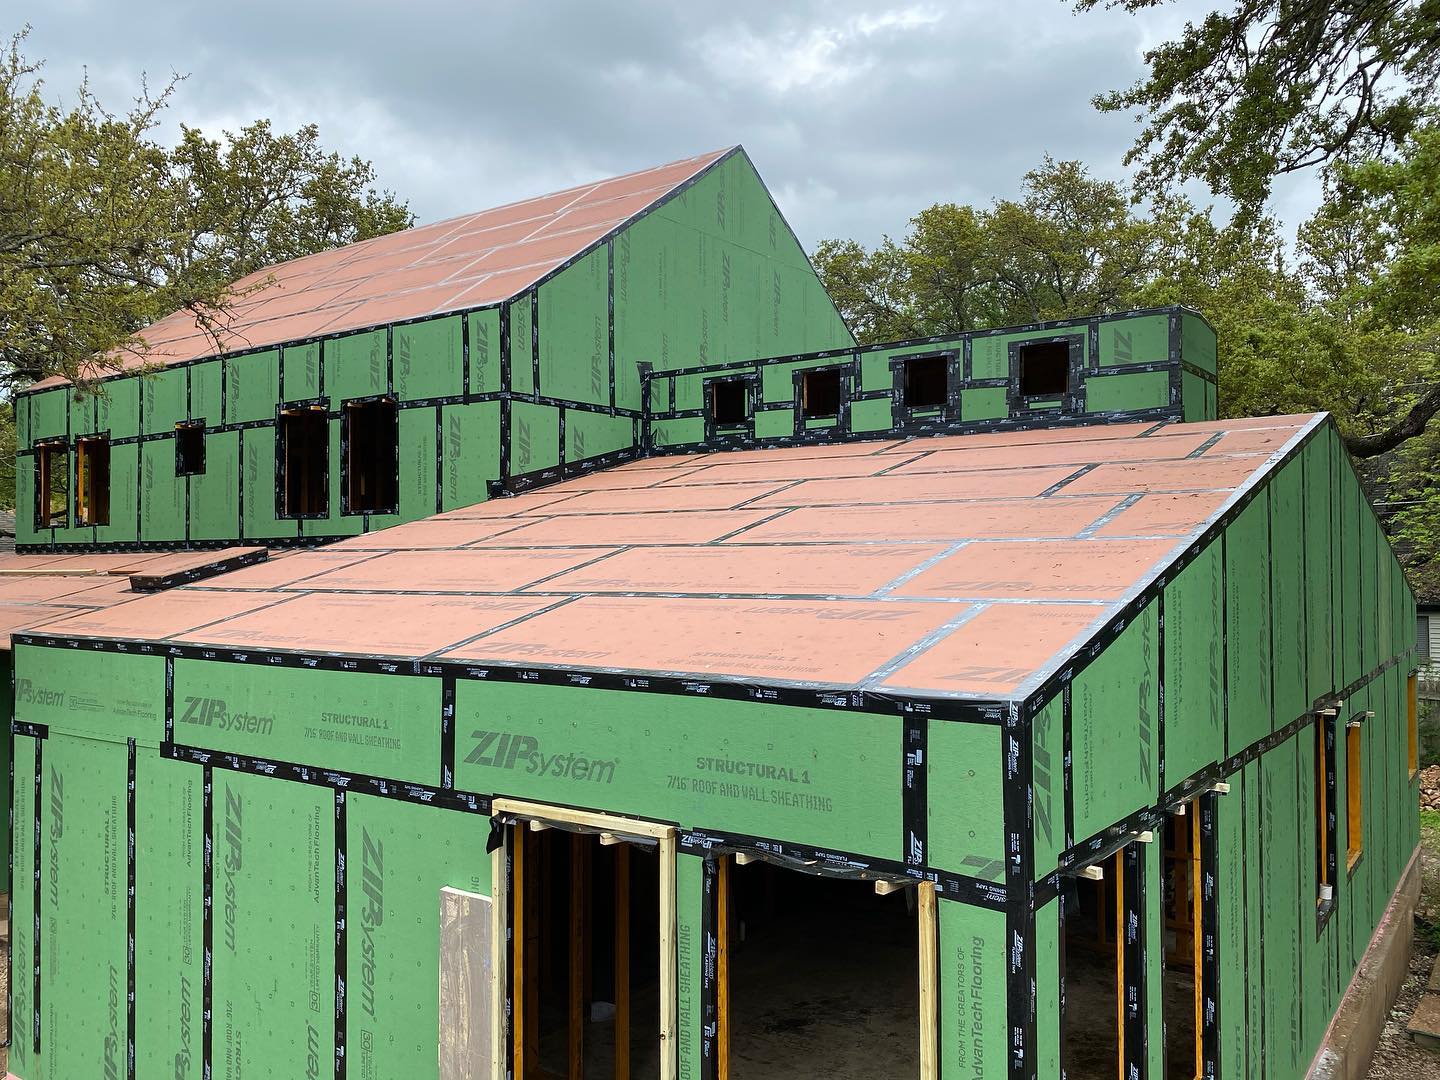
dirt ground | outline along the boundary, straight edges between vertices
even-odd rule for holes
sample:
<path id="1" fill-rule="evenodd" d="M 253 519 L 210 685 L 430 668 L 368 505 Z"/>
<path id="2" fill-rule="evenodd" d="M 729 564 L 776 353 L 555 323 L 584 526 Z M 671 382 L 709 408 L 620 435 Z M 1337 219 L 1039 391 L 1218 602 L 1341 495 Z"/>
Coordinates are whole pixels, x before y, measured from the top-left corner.
<path id="1" fill-rule="evenodd" d="M 1434 1080 L 1440 1073 L 1440 1053 L 1420 1047 L 1409 1038 L 1406 1027 L 1440 951 L 1440 810 L 1421 810 L 1421 854 L 1422 892 L 1416 915 L 1414 947 L 1409 974 L 1392 1009 L 1368 1075 L 1371 1080 Z M 1440 791 L 1440 767 L 1426 770 L 1425 786 Z"/>

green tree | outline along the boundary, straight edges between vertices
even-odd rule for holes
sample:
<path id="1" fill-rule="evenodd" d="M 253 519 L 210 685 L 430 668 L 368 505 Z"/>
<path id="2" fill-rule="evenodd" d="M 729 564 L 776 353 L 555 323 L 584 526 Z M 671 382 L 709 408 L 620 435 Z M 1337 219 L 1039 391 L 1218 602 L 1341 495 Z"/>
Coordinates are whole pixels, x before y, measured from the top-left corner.
<path id="1" fill-rule="evenodd" d="M 1237 0 L 1231 9 L 1209 12 L 1199 23 L 1187 22 L 1178 37 L 1146 51 L 1147 75 L 1129 88 L 1100 95 L 1094 101 L 1102 111 L 1138 111 L 1144 126 L 1125 163 L 1138 165 L 1137 188 L 1153 195 L 1179 181 L 1195 177 L 1250 211 L 1263 206 L 1276 176 L 1338 161 L 1381 158 L 1409 137 L 1436 101 L 1440 75 L 1440 3 L 1435 0 L 1350 0 L 1340 3 L 1294 3 L 1289 0 Z M 1166 4 L 1170 0 L 1074 0 L 1077 11 L 1114 6 L 1133 12 Z"/>
<path id="2" fill-rule="evenodd" d="M 26 59 L 22 31 L 0 57 L 0 393 L 51 374 L 79 380 L 123 351 L 144 354 L 143 326 L 174 311 L 189 310 L 203 328 L 220 326 L 236 294 L 230 283 L 276 262 L 403 228 L 413 221 L 407 207 L 390 193 L 376 190 L 371 164 L 324 151 L 314 126 L 277 134 L 265 120 L 212 140 L 187 127 L 176 147 L 162 146 L 154 130 L 178 88 L 174 80 L 156 95 L 145 90 L 125 114 L 109 112 L 84 84 L 68 110 L 45 100 L 38 64 Z"/>
<path id="3" fill-rule="evenodd" d="M 956 333 L 985 327 L 1065 318 L 1135 306 L 1140 292 L 1174 260 L 1177 231 L 1190 209 L 1182 202 L 1168 202 L 1152 216 L 1133 214 L 1129 194 L 1120 184 L 1095 178 L 1079 162 L 1046 159 L 1041 167 L 1026 174 L 1019 200 L 998 200 L 986 208 L 939 203 L 916 214 L 902 242 L 887 238 L 871 252 L 853 241 L 827 240 L 818 245 L 814 260 L 824 283 L 860 338 L 867 341 Z"/>

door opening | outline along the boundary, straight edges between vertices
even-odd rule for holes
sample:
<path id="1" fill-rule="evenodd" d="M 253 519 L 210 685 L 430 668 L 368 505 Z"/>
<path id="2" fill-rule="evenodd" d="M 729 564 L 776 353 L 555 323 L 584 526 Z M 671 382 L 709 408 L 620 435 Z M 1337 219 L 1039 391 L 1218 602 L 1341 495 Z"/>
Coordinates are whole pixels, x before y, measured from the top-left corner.
<path id="1" fill-rule="evenodd" d="M 1068 1080 L 1116 1080 L 1123 1077 L 1125 1020 L 1126 955 L 1125 850 L 1077 875 L 1063 879 L 1061 934 L 1061 1051 L 1064 1074 Z"/>
<path id="2" fill-rule="evenodd" d="M 506 832 L 511 865 L 508 901 L 511 924 L 510 1050 L 514 1080 L 673 1080 L 675 1044 L 675 845 L 672 827 L 508 800 L 496 800 L 494 813 L 517 818 Z"/>
<path id="3" fill-rule="evenodd" d="M 1182 806 L 1180 813 L 1167 815 L 1163 850 L 1162 903 L 1164 923 L 1163 998 L 1166 1080 L 1192 1080 L 1203 1075 L 1203 1056 L 1200 1038 L 1202 1002 L 1201 972 L 1202 924 L 1200 815 L 1197 802 Z"/>
<path id="4" fill-rule="evenodd" d="M 836 1080 L 874 1076 L 881 1060 L 885 1077 L 935 1077 L 935 903 L 933 885 L 877 889 L 875 882 L 822 877 L 757 861 L 740 866 L 729 855 L 721 862 L 717 902 L 719 935 L 717 1080 L 788 1080 L 821 1076 Z"/>

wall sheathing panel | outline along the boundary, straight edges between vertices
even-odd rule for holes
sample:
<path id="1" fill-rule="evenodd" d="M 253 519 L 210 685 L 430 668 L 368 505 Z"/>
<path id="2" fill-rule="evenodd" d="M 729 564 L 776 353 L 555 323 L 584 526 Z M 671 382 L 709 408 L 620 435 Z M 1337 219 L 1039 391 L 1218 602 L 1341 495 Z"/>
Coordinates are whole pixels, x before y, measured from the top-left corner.
<path id="1" fill-rule="evenodd" d="M 755 836 L 903 861 L 901 799 L 897 781 L 901 755 L 900 719 L 720 700 L 665 698 L 646 701 L 624 692 L 465 680 L 456 685 L 456 787 L 463 791 L 499 792 L 525 799 L 625 813 Z M 850 796 L 863 786 L 872 793 L 863 803 Z"/>
<path id="2" fill-rule="evenodd" d="M 122 653 L 45 649 L 21 644 L 14 649 L 16 687 L 15 720 L 22 724 L 46 725 L 52 733 L 63 733 L 122 742 L 131 737 L 148 746 L 157 747 L 164 737 L 164 659 L 158 656 L 126 655 Z"/>
<path id="3" fill-rule="evenodd" d="M 124 1076 L 130 1035 L 127 1008 L 127 792 L 128 754 L 126 744 L 52 733 L 44 742 L 38 821 L 42 838 L 41 869 L 41 1041 L 43 1064 L 37 1075 L 44 1080 L 88 1076 Z"/>
<path id="4" fill-rule="evenodd" d="M 1224 604 L 1221 543 L 1213 542 L 1165 587 L 1164 594 L 1165 669 L 1164 766 L 1163 788 L 1168 789 L 1224 757 L 1224 642 L 1214 629 L 1223 623 Z"/>
<path id="5" fill-rule="evenodd" d="M 335 903 L 336 885 L 334 797 L 328 789 L 239 773 L 216 771 L 212 796 L 213 836 L 212 993 L 213 997 L 212 1076 L 217 1080 L 238 1080 L 257 1075 L 293 1075 L 301 1068 L 316 1076 L 332 1073 L 335 1041 Z"/>
<path id="6" fill-rule="evenodd" d="M 1272 732 L 1271 598 L 1270 577 L 1271 568 L 1268 497 L 1262 491 L 1225 531 L 1228 718 L 1228 753 L 1232 755 Z"/>
<path id="7" fill-rule="evenodd" d="M 939 930 L 939 1035 L 941 1076 L 990 1079 L 1007 1076 L 1008 1057 L 1006 937 L 1006 917 L 1003 913 L 941 900 L 938 906 Z"/>
<path id="8" fill-rule="evenodd" d="M 1001 772 L 996 766 L 1001 759 L 1000 728 L 947 721 L 930 721 L 927 750 L 928 772 L 944 781 L 928 792 L 928 863 L 953 872 L 996 883 L 1004 880 L 1004 832 Z"/>
<path id="9" fill-rule="evenodd" d="M 136 755 L 135 902 L 136 1076 L 162 1076 L 179 1080 L 198 1080 L 202 1077 L 203 939 L 203 773 L 198 767 L 161 758 L 153 749 L 141 748 Z"/>
<path id="10" fill-rule="evenodd" d="M 8 1064 L 11 1072 L 25 1080 L 44 1080 L 43 1052 L 37 1052 L 36 1037 L 38 1014 L 35 971 L 40 912 L 45 901 L 36 872 L 36 853 L 45 858 L 36 810 L 38 779 L 43 762 L 42 739 L 16 734 L 13 739 L 12 830 L 9 838 L 13 880 L 18 884 L 11 896 L 11 923 L 9 972 L 10 1043 Z M 35 902 L 40 894 L 40 908 Z"/>
<path id="11" fill-rule="evenodd" d="M 439 967 L 439 892 L 445 886 L 483 895 L 490 893 L 490 859 L 485 851 L 490 825 L 485 817 L 361 795 L 348 795 L 345 799 L 347 951 L 347 1075 L 362 1080 L 379 1080 L 390 1077 L 435 1078 Z"/>
<path id="12" fill-rule="evenodd" d="M 1077 841 L 1098 833 L 1144 807 L 1150 806 L 1158 797 L 1158 738 L 1160 678 L 1157 604 L 1151 603 L 1120 634 L 1112 644 L 1075 679 L 1072 692 L 1072 754 L 1074 836 Z"/>

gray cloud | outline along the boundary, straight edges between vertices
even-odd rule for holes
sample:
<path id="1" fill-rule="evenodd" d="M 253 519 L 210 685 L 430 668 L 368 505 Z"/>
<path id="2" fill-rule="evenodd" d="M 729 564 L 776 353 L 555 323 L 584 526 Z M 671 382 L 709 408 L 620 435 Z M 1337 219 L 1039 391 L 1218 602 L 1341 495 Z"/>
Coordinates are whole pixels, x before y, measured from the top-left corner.
<path id="1" fill-rule="evenodd" d="M 327 145 L 374 160 L 384 184 L 407 198 L 423 222 L 740 142 L 746 146 L 803 242 L 848 235 L 869 243 L 903 231 L 911 213 L 940 200 L 983 202 L 1015 193 L 1022 175 L 1046 154 L 1084 160 L 1100 175 L 1116 177 L 1135 126 L 1127 117 L 1099 115 L 1088 102 L 1094 93 L 1129 83 L 1142 72 L 1141 50 L 1202 6 L 1191 0 L 1139 18 L 1108 11 L 1077 17 L 1063 0 L 1017 0 L 1004 4 L 897 0 L 888 6 L 813 0 L 782 5 L 745 0 L 714 6 L 649 2 L 601 4 L 579 0 L 521 3 L 315 3 L 256 0 L 239 7 L 138 1 L 126 5 L 61 0 L 36 17 L 28 52 L 46 59 L 51 94 L 67 95 L 85 70 L 104 101 L 116 106 L 133 95 L 143 71 L 156 83 L 173 71 L 188 73 L 168 120 L 213 132 L 266 115 L 285 128 L 316 121 Z"/>

